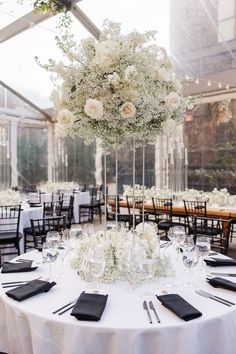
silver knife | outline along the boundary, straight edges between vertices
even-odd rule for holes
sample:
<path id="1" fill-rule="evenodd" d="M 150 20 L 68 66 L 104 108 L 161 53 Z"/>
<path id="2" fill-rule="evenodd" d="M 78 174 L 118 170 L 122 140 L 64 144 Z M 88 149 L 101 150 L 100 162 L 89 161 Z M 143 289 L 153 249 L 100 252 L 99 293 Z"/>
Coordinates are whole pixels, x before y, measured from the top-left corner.
<path id="1" fill-rule="evenodd" d="M 152 325 L 152 319 L 148 308 L 147 303 L 146 301 L 143 301 L 143 308 L 147 313 L 150 325 L 151 323 Z"/>
<path id="2" fill-rule="evenodd" d="M 198 290 L 205 295 L 214 297 L 215 298 L 223 301 L 232 305 L 234 305 L 236 304 L 228 300 L 212 294 L 202 290 Z"/>
<path id="3" fill-rule="evenodd" d="M 223 304 L 227 306 L 231 307 L 231 304 L 222 300 L 217 297 L 216 299 L 216 297 L 206 293 L 200 290 L 195 290 L 195 291 L 197 294 L 206 298 L 209 298 L 215 301 Z"/>
<path id="4" fill-rule="evenodd" d="M 224 276 L 232 277 L 236 277 L 236 273 L 222 273 L 218 272 L 220 273 L 216 272 L 210 272 L 211 275 Z"/>
<path id="5" fill-rule="evenodd" d="M 157 321 L 159 324 L 161 322 L 159 317 L 154 306 L 152 301 L 149 301 L 149 306 L 151 310 L 153 310 L 154 313 Z"/>

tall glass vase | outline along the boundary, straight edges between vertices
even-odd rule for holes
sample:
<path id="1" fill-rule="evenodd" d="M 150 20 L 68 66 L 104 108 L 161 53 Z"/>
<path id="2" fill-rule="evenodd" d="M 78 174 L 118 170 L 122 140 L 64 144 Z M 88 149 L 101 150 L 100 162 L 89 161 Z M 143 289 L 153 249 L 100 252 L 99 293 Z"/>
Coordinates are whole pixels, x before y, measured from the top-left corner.
<path id="1" fill-rule="evenodd" d="M 134 138 L 133 140 L 133 157 L 132 166 L 133 184 L 132 182 L 133 188 L 133 200 L 132 217 L 132 226 L 133 244 L 133 248 L 135 244 L 135 223 L 136 219 L 135 214 L 135 172 L 136 164 L 135 166 L 136 152 L 136 143 Z"/>
<path id="2" fill-rule="evenodd" d="M 107 156 L 106 151 L 104 153 L 104 198 L 105 210 L 104 217 L 105 215 L 104 229 L 105 239 L 106 241 L 107 224 L 107 158 L 106 160 Z"/>

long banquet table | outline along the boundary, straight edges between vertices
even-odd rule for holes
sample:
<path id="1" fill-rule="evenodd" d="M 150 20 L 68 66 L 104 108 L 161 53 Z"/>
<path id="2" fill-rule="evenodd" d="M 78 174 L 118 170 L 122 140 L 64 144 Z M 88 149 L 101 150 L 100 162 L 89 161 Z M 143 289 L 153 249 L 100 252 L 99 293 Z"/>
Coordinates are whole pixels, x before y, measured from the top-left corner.
<path id="1" fill-rule="evenodd" d="M 236 296 L 234 292 L 211 287 L 196 269 L 193 279 L 196 284 L 189 288 L 185 288 L 182 284 L 184 272 L 180 262 L 178 266 L 178 285 L 168 291 L 172 293 L 178 293 L 204 314 L 202 317 L 186 322 L 182 320 L 161 305 L 154 295 L 167 289 L 167 278 L 160 278 L 141 287 L 138 293 L 131 291 L 129 284 L 125 282 L 102 285 L 101 293 L 108 294 L 108 302 L 100 322 L 79 321 L 70 315 L 70 311 L 60 316 L 52 312 L 80 295 L 81 291 L 88 290 L 88 284 L 81 280 L 75 271 L 70 270 L 68 278 L 56 279 L 57 285 L 51 289 L 49 293 L 41 294 L 21 302 L 15 301 L 5 295 L 5 289 L 1 288 L 0 299 L 0 351 L 13 354 L 130 354 L 235 354 L 236 312 L 236 306 L 229 307 L 208 299 L 201 297 L 195 293 L 194 289 L 200 288 L 225 298 L 236 303 Z M 42 264 L 36 271 L 27 273 L 1 274 L 1 281 L 28 280 L 48 275 L 48 264 Z M 153 301 L 161 320 L 160 325 L 156 322 L 152 312 L 153 324 L 149 323 L 142 305 L 144 299 Z M 22 256 L 29 259 L 41 260 L 41 254 L 35 250 Z M 217 268 L 218 271 L 235 272 L 235 267 Z M 147 290 L 152 293 L 151 297 L 146 294 Z"/>
<path id="2" fill-rule="evenodd" d="M 207 217 L 224 218 L 226 219 L 231 218 L 236 218 L 236 209 L 231 206 L 211 206 L 207 207 Z M 172 210 L 173 214 L 181 216 L 185 216 L 185 211 L 183 203 L 179 203 L 177 204 L 173 203 Z M 144 210 L 153 212 L 154 211 L 152 201 L 148 201 L 144 203 Z M 127 208 L 127 203 L 125 200 L 121 200 L 120 202 L 119 200 L 119 206 L 122 208 Z M 135 208 L 138 209 L 142 209 L 142 203 L 136 203 Z M 110 205 L 115 206 L 115 203 L 116 202 L 113 201 L 109 202 Z"/>

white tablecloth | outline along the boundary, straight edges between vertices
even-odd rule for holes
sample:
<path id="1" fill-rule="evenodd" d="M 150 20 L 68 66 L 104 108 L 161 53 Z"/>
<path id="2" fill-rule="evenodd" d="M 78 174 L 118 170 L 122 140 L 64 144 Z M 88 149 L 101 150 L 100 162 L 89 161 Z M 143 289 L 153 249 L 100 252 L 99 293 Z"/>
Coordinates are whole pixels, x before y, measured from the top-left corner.
<path id="1" fill-rule="evenodd" d="M 70 315 L 70 311 L 60 316 L 51 312 L 78 296 L 84 290 L 88 290 L 88 283 L 81 281 L 75 271 L 70 277 L 56 280 L 58 284 L 46 294 L 41 294 L 20 303 L 9 298 L 4 293 L 4 289 L 1 289 L 0 300 L 0 351 L 6 352 L 10 354 L 161 354 L 236 354 L 235 342 L 236 324 L 236 306 L 228 307 L 206 298 L 201 297 L 195 293 L 193 288 L 186 288 L 179 286 L 169 292 L 177 292 L 204 314 L 202 317 L 188 322 L 183 321 L 161 305 L 154 295 L 148 297 L 141 291 L 145 292 L 145 286 L 140 289 L 141 293 L 133 293 L 126 282 L 109 285 L 102 285 L 102 292 L 109 295 L 107 305 L 100 322 L 79 321 Z M 1 274 L 1 282 L 19 279 L 32 279 L 48 273 L 48 264 L 40 266 L 35 272 L 12 274 Z M 198 287 L 235 302 L 236 296 L 234 292 L 213 288 L 198 276 L 195 280 L 200 283 Z M 153 324 L 149 324 L 146 313 L 141 306 L 144 299 L 153 301 L 161 320 L 161 324 L 156 323 L 152 311 Z M 146 286 L 146 288 L 157 294 L 166 288 L 166 279 L 162 278 Z M 24 255 L 28 259 L 40 259 L 41 255 L 35 250 Z M 236 267 L 216 268 L 220 271 L 235 272 Z"/>
<path id="2" fill-rule="evenodd" d="M 79 221 L 79 205 L 84 204 L 88 204 L 90 201 L 90 195 L 89 191 L 85 192 L 77 192 L 73 194 L 74 196 L 74 215 L 75 223 L 78 223 Z M 41 199 L 42 203 L 45 202 L 50 202 L 52 199 L 52 193 L 44 193 L 41 195 Z"/>
<path id="3" fill-rule="evenodd" d="M 85 192 L 82 192 L 74 193 L 74 215 L 75 223 L 78 223 L 79 221 L 79 206 L 82 204 L 86 204 L 90 203 L 90 195 L 89 191 Z"/>

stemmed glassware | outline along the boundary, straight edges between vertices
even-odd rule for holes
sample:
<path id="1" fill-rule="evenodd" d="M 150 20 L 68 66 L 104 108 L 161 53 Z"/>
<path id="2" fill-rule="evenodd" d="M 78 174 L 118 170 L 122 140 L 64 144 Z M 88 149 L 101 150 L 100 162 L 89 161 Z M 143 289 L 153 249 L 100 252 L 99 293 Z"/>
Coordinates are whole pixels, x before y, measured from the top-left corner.
<path id="1" fill-rule="evenodd" d="M 204 269 L 204 257 L 208 255 L 209 252 L 211 247 L 210 244 L 210 238 L 208 236 L 204 236 L 204 235 L 202 236 L 198 236 L 196 242 L 197 251 L 199 256 L 200 258 L 201 256 L 201 266 L 200 271 L 203 271 Z"/>
<path id="2" fill-rule="evenodd" d="M 183 250 L 183 254 L 182 259 L 184 266 L 187 268 L 188 272 L 188 279 L 185 285 L 186 286 L 190 286 L 191 284 L 192 273 L 192 269 L 198 264 L 199 258 L 199 257 L 196 246 L 194 245 L 190 245 L 192 246 L 187 247 Z"/>
<path id="3" fill-rule="evenodd" d="M 105 259 L 104 250 L 102 246 L 100 248 L 98 244 L 98 247 L 90 253 L 88 260 L 87 258 L 87 263 L 89 271 L 89 272 L 92 276 L 94 280 L 94 288 L 93 293 L 99 293 L 99 289 L 100 287 L 98 283 L 98 279 L 104 274 L 105 266 Z"/>
<path id="4" fill-rule="evenodd" d="M 64 264 L 65 258 L 69 252 L 70 250 L 70 241 L 68 240 L 62 240 L 58 248 L 58 253 L 59 257 L 61 260 L 61 266 L 60 277 L 62 278 L 66 276 L 64 272 Z"/>
<path id="5" fill-rule="evenodd" d="M 53 240 L 49 240 L 43 244 L 42 253 L 43 260 L 50 264 L 49 276 L 50 280 L 52 277 L 52 263 L 55 263 L 56 260 L 58 255 L 58 251 L 59 243 L 55 240 L 51 239 Z"/>
<path id="6" fill-rule="evenodd" d="M 186 232 L 184 226 L 174 226 L 169 229 L 168 236 L 173 246 L 173 247 L 177 252 L 177 259 L 178 261 L 181 254 L 182 249 L 181 247 L 184 243 L 186 239 Z"/>

